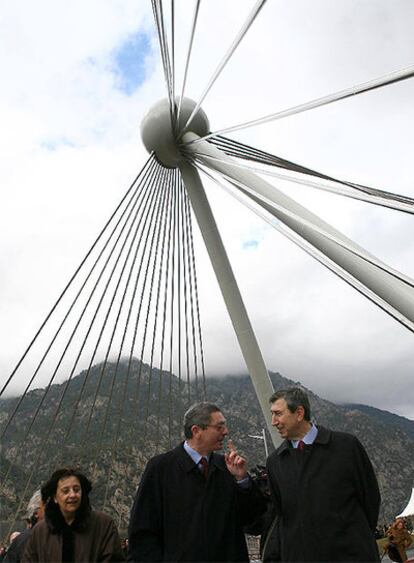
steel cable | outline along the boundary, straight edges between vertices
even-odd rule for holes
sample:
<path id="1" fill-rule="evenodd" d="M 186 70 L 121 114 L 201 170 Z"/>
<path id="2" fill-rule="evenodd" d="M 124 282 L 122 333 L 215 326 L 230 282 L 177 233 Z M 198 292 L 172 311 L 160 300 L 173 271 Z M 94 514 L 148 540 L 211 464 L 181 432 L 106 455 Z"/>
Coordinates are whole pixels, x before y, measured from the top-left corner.
<path id="1" fill-rule="evenodd" d="M 71 377 L 67 381 L 60 399 L 54 413 L 49 429 L 49 433 L 44 436 L 37 451 L 37 455 L 33 461 L 30 473 L 26 482 L 25 488 L 18 507 L 15 513 L 16 518 L 22 507 L 35 470 L 39 468 L 40 460 L 47 444 L 55 427 L 63 400 L 69 385 Z M 17 449 L 18 451 L 26 441 L 35 422 L 55 376 L 65 353 L 68 348 L 68 344 L 63 354 L 43 396 L 40 403 L 37 408 L 24 437 Z M 120 208 L 120 203 L 113 214 L 91 249 L 88 253 L 89 256 L 95 247 L 97 242 Z M 138 179 L 148 167 L 148 165 L 152 165 L 154 161 L 152 154 L 137 177 Z M 131 210 L 123 226 L 116 242 L 111 252 L 112 253 L 133 211 Z M 108 240 L 105 246 L 105 249 L 120 222 L 126 212 L 127 207 L 122 214 Z M 5 484 L 14 460 L 9 463 L 9 468 L 3 481 L 2 488 Z M 132 202 L 140 186 L 140 183 L 134 195 L 131 199 L 128 205 Z M 11 524 L 11 529 L 14 524 L 15 518 Z M 131 193 L 132 185 L 127 193 Z M 125 195 L 121 203 L 127 199 Z M 138 199 L 135 199 L 134 206 L 136 205 Z M 75 331 L 80 322 L 78 321 Z M 87 304 L 82 313 L 86 310 Z M 99 256 L 102 256 L 102 250 Z M 97 283 L 93 290 L 95 291 Z M 89 297 L 88 302 L 89 303 L 91 297 Z M 72 282 L 75 275 L 71 279 Z M 70 284 L 65 287 L 67 289 Z M 134 181 L 134 186 L 137 181 Z M 86 261 L 84 260 L 82 264 Z"/>
<path id="2" fill-rule="evenodd" d="M 136 223 L 136 228 L 129 246 L 125 260 L 110 302 L 98 339 L 87 370 L 84 376 L 82 384 L 65 437 L 63 444 L 64 445 L 69 435 L 86 386 L 88 381 L 94 359 L 113 305 L 118 292 L 119 287 L 136 240 L 143 216 L 146 216 L 146 211 L 149 200 L 149 196 L 151 193 L 151 181 L 155 171 L 152 169 L 146 180 L 145 192 L 143 189 L 142 210 L 140 219 L 138 221 L 139 208 L 136 212 L 124 245 L 121 249 L 120 256 L 123 252 L 127 241 Z M 104 360 L 102 364 L 93 402 L 84 434 L 85 438 L 83 444 L 85 443 L 97 397 L 98 396 L 109 355 L 115 335 L 122 309 L 125 300 L 136 258 L 137 250 L 131 265 L 127 282 L 125 286 L 123 294 L 105 356 Z M 115 378 L 117 371 L 116 367 L 113 378 Z"/>
<path id="3" fill-rule="evenodd" d="M 205 401 L 206 395 L 206 380 L 205 373 L 204 350 L 202 337 L 200 308 L 199 303 L 198 288 L 197 273 L 195 261 L 195 256 L 193 235 L 192 220 L 189 198 L 187 196 L 187 214 L 189 226 L 190 244 L 191 265 L 192 265 L 194 291 L 196 308 L 197 330 L 200 355 L 202 379 L 203 398 Z M 193 345 L 196 351 L 196 344 Z"/>
<path id="4" fill-rule="evenodd" d="M 151 259 L 154 255 L 154 244 L 160 225 L 159 217 L 162 203 L 161 198 L 165 198 L 165 194 L 159 194 L 156 214 L 155 219 L 151 218 L 152 227 L 151 240 L 149 246 L 149 250 L 146 262 L 143 282 L 141 291 L 141 295 L 135 324 L 133 339 L 131 346 L 129 358 L 129 370 L 133 359 L 136 339 L 139 323 L 144 302 L 144 297 L 148 281 L 148 277 L 150 270 Z M 148 326 L 149 314 L 149 310 L 147 306 L 147 314 L 145 317 L 144 331 L 142 337 L 142 342 L 137 379 L 135 390 L 135 397 L 132 404 L 136 404 L 137 411 L 137 415 L 139 415 L 140 392 L 143 363 L 143 358 L 145 349 Z M 129 437 L 129 443 L 132 443 L 132 428 L 130 428 Z M 151 295 L 148 296 L 148 307 L 150 304 L 150 299 Z"/>
<path id="5" fill-rule="evenodd" d="M 148 261 L 151 255 L 153 239 L 160 208 L 160 195 L 161 189 L 159 184 L 155 192 L 154 206 L 153 204 L 150 214 L 151 213 L 149 220 L 149 228 L 146 232 L 144 246 L 144 251 L 142 255 L 138 276 L 140 275 L 142 266 L 145 258 L 145 252 L 148 247 L 148 241 L 151 235 L 151 229 L 153 229 L 151 242 L 149 246 Z M 105 416 L 103 424 L 103 430 L 101 433 L 101 441 L 102 443 L 109 418 L 109 410 L 112 400 L 114 385 L 114 379 L 111 385 L 107 408 L 105 412 Z M 98 448 L 97 445 L 94 449 L 94 453 L 92 457 L 93 476 L 96 472 Z M 140 316 L 139 312 L 135 324 L 133 344 L 135 341 Z M 158 164 L 157 175 L 154 183 L 157 184 L 162 172 L 161 168 Z M 145 277 L 144 286 L 142 292 L 140 304 L 141 306 L 145 290 L 146 278 L 148 271 L 148 265 L 147 267 Z M 132 362 L 133 350 L 131 348 L 128 368 L 130 369 Z M 156 218 L 154 222 L 154 214 Z M 141 366 L 142 364 L 142 357 L 141 359 Z"/>
<path id="6" fill-rule="evenodd" d="M 163 265 L 165 253 L 165 246 L 167 223 L 167 219 L 169 212 L 169 205 L 168 180 L 170 176 L 168 169 L 164 175 L 164 194 L 161 224 L 158 233 L 154 263 L 153 276 L 151 282 L 151 288 L 153 287 L 156 277 L 157 258 L 159 252 L 158 271 L 158 277 L 156 291 L 154 310 L 154 321 L 152 335 L 152 341 L 149 366 L 149 374 L 147 390 L 147 396 L 145 408 L 145 420 L 143 438 L 142 440 L 145 444 L 148 431 L 149 407 L 151 399 L 152 382 L 154 363 L 155 346 L 158 326 L 158 315 L 159 311 L 162 281 Z M 159 375 L 161 381 L 162 375 L 160 370 Z"/>
<path id="7" fill-rule="evenodd" d="M 178 132 L 179 122 L 181 111 L 182 102 L 184 95 L 187 79 L 189 67 L 196 27 L 198 16 L 200 4 L 200 0 L 196 0 L 196 2 L 192 20 L 191 32 L 190 37 L 186 58 L 184 73 L 181 91 L 178 102 L 177 117 L 175 127 L 175 134 L 179 133 Z"/>
<path id="8" fill-rule="evenodd" d="M 414 65 L 388 74 L 372 80 L 310 101 L 269 115 L 233 126 L 220 129 L 191 142 L 196 144 L 200 141 L 205 140 L 214 136 L 241 130 L 273 121 L 313 109 L 360 94 L 367 92 L 414 77 Z"/>
<path id="9" fill-rule="evenodd" d="M 108 220 L 83 259 L 75 271 L 75 272 L 61 293 L 34 336 L 30 343 L 14 368 L 0 392 L 0 397 L 1 397 L 34 344 L 61 301 L 74 281 L 100 240 L 131 192 L 138 181 L 140 176 L 152 160 L 154 162 L 154 153 L 151 153 L 144 166 L 127 191 Z M 135 197 L 135 193 L 131 196 L 131 200 Z"/>
<path id="10" fill-rule="evenodd" d="M 158 217 L 158 213 L 160 201 L 161 185 L 159 181 L 162 170 L 159 164 L 157 166 L 157 175 L 152 184 L 153 198 L 152 196 L 151 208 L 146 215 L 144 228 L 145 232 L 144 243 L 139 266 L 135 279 L 134 288 L 129 307 L 127 323 L 128 326 L 131 316 L 143 267 L 145 263 L 145 256 L 149 248 L 148 259 L 149 259 L 153 242 L 156 222 L 153 217 Z M 130 349 L 123 389 L 120 395 L 120 400 L 118 404 L 118 415 L 116 428 L 109 457 L 111 461 L 108 473 L 107 483 L 109 483 L 114 458 L 114 454 L 121 430 L 124 415 L 126 411 L 123 410 L 124 405 L 128 406 L 126 399 L 131 372 L 136 339 L 137 335 L 140 316 L 140 311 L 135 322 L 132 341 Z M 102 443 L 109 416 L 109 410 L 112 400 L 114 385 L 114 379 L 112 379 L 112 384 L 104 417 L 103 431 L 101 433 L 101 443 Z M 132 455 L 132 425 L 129 425 L 128 432 L 127 447 L 125 451 L 125 459 Z M 96 447 L 95 452 L 92 458 L 93 472 L 96 470 L 97 457 L 97 453 L 100 447 Z M 123 346 L 123 341 L 119 353 L 116 366 L 116 372 L 117 372 L 121 357 Z M 145 292 L 146 282 L 146 275 L 142 289 L 141 298 L 141 304 Z M 105 487 L 105 494 L 104 505 L 107 501 L 108 487 Z M 129 401 L 131 405 L 134 401 Z M 158 185 L 157 189 L 153 188 Z M 150 245 L 148 244 L 151 237 Z M 126 483 L 123 484 L 125 489 Z"/>
<path id="11" fill-rule="evenodd" d="M 174 193 L 175 171 L 170 169 L 169 174 L 169 181 L 168 185 L 169 193 L 168 233 L 167 252 L 164 281 L 164 292 L 162 332 L 161 338 L 160 361 L 159 371 L 160 373 L 158 395 L 157 424 L 156 427 L 156 449 L 158 449 L 160 442 L 160 426 L 163 379 L 164 356 L 165 348 L 165 338 L 167 317 L 168 295 L 168 288 L 170 271 L 171 253 L 172 221 L 172 212 L 174 201 Z"/>
<path id="12" fill-rule="evenodd" d="M 287 160 L 253 148 L 234 141 L 229 139 L 221 138 L 209 141 L 230 156 L 252 161 L 271 166 L 281 168 L 308 176 L 316 177 L 333 183 L 335 185 L 312 182 L 306 179 L 271 173 L 267 170 L 253 169 L 255 171 L 277 177 L 284 180 L 307 185 L 337 194 L 405 212 L 414 213 L 414 198 L 362 185 L 354 182 L 344 181 L 302 166 Z M 337 183 L 340 187 L 335 187 Z"/>
<path id="13" fill-rule="evenodd" d="M 246 185 L 230 177 L 223 172 L 220 172 L 228 181 L 244 192 L 250 197 L 262 203 L 259 204 L 271 207 L 281 212 L 290 218 L 301 223 L 304 226 L 319 234 L 343 248 L 352 254 L 375 266 L 380 270 L 384 271 L 405 284 L 410 287 L 414 288 L 414 280 L 395 270 L 380 261 L 375 257 L 371 255 L 361 248 L 351 247 L 347 242 L 328 232 L 324 228 L 320 227 L 291 211 L 259 194 L 252 190 Z M 233 163 L 226 161 L 227 166 Z M 202 158 L 207 158 L 204 154 Z"/>
<path id="14" fill-rule="evenodd" d="M 121 428 L 120 424 L 122 417 L 122 408 L 123 404 L 122 399 L 127 397 L 124 395 L 119 402 L 118 417 L 118 421 L 114 435 L 110 456 L 110 466 L 108 472 L 103 507 L 104 511 L 107 503 L 109 487 L 109 483 L 118 442 Z M 150 364 L 150 374 L 148 384 L 148 395 L 150 395 L 151 382 L 151 378 L 156 336 L 158 305 L 161 281 L 161 275 L 160 273 L 156 300 L 153 337 Z M 164 225 L 164 233 L 166 222 L 163 216 L 164 212 L 167 192 L 165 184 L 165 178 L 167 174 L 164 170 L 163 172 L 160 189 L 163 193 L 161 207 L 161 214 L 160 227 L 158 237 L 161 230 L 162 225 Z M 154 268 L 153 272 L 155 272 L 157 255 L 155 253 L 154 262 Z M 151 281 L 151 294 L 154 281 L 154 276 Z M 146 417 L 144 436 L 146 435 L 147 418 Z M 160 263 L 162 266 L 162 256 L 161 254 Z M 156 242 L 158 247 L 159 238 Z M 148 405 L 149 398 L 148 396 L 147 405 Z"/>
<path id="15" fill-rule="evenodd" d="M 171 293 L 170 317 L 171 317 L 169 345 L 170 350 L 169 379 L 169 383 L 168 404 L 169 408 L 168 417 L 168 439 L 169 447 L 172 447 L 172 395 L 173 361 L 174 337 L 174 324 L 175 320 L 174 309 L 174 304 L 176 292 L 175 275 L 176 253 L 176 230 L 177 218 L 178 196 L 178 189 L 179 173 L 177 169 L 174 172 L 174 184 L 173 188 L 174 192 L 174 202 L 172 216 L 172 248 L 171 252 L 172 258 Z"/>
<path id="16" fill-rule="evenodd" d="M 184 332 L 185 354 L 185 366 L 187 386 L 188 398 L 189 404 L 191 401 L 190 370 L 189 359 L 188 310 L 188 274 L 187 267 L 188 263 L 187 254 L 187 245 L 185 227 L 185 202 L 184 197 L 185 195 L 183 183 L 180 183 L 180 190 L 181 212 L 180 218 L 181 222 L 181 239 L 182 261 L 183 296 L 184 306 Z"/>
<path id="17" fill-rule="evenodd" d="M 102 268 L 97 280 L 77 321 L 69 339 L 51 377 L 38 405 L 22 440 L 18 446 L 14 451 L 14 455 L 9 463 L 9 467 L 3 480 L 3 486 L 6 481 L 13 463 L 23 447 L 32 430 L 52 386 L 54 380 L 72 341 L 90 303 L 93 295 L 97 288 L 104 272 L 126 226 L 138 201 L 138 197 L 134 202 L 113 246 L 103 268 Z M 59 403 L 53 418 L 52 429 L 56 421 L 60 406 L 66 394 L 67 389 L 74 373 L 73 368 L 71 375 L 67 381 Z M 122 216 L 108 239 L 107 243 L 104 248 L 105 249 L 120 222 Z M 103 250 L 102 250 L 93 266 L 93 270 L 102 256 Z M 23 398 L 21 398 L 17 405 L 20 406 L 22 402 Z M 17 408 L 14 409 L 13 416 L 17 413 Z M 81 292 L 85 286 L 85 281 L 80 290 Z M 91 272 L 86 276 L 89 281 Z M 40 369 L 38 365 L 35 374 Z M 47 354 L 50 350 L 50 345 L 47 350 Z M 73 309 L 71 305 L 69 312 Z M 43 363 L 45 354 L 41 361 Z M 78 298 L 80 291 L 76 297 Z M 64 317 L 67 318 L 68 314 Z M 2 436 L 4 436 L 5 430 Z"/>
<path id="18" fill-rule="evenodd" d="M 162 4 L 162 0 L 151 0 L 153 9 L 154 18 L 158 35 L 161 54 L 161 58 L 164 70 L 164 75 L 170 107 L 171 124 L 174 126 L 175 120 L 175 105 L 172 91 L 171 66 L 165 30 Z"/>
<path id="19" fill-rule="evenodd" d="M 229 61 L 235 51 L 243 39 L 266 2 L 266 0 L 258 0 L 252 10 L 249 14 L 245 22 L 233 41 L 230 47 L 214 72 L 192 112 L 179 134 L 179 138 L 185 133 L 200 108 L 202 103 L 217 79 Z"/>
<path id="20" fill-rule="evenodd" d="M 414 332 L 414 323 L 409 320 L 393 307 L 336 263 L 314 247 L 291 229 L 280 221 L 270 217 L 266 214 L 260 208 L 249 203 L 245 198 L 240 196 L 236 191 L 232 190 L 221 182 L 212 174 L 206 170 L 204 166 L 194 163 L 195 166 L 208 177 L 223 188 L 228 193 L 263 219 L 270 225 L 276 229 L 319 262 L 330 270 L 365 297 L 412 332 Z M 231 185 L 232 181 L 228 180 Z"/>

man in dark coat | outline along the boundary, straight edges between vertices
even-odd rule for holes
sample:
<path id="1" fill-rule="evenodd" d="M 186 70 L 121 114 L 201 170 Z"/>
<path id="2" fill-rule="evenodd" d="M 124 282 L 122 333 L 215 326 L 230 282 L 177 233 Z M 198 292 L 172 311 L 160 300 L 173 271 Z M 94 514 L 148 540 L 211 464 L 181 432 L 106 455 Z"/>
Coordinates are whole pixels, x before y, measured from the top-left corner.
<path id="1" fill-rule="evenodd" d="M 374 535 L 379 512 L 380 498 L 377 481 L 370 461 L 363 447 L 356 437 L 349 434 L 329 430 L 321 426 L 317 427 L 310 422 L 310 407 L 307 395 L 300 387 L 275 392 L 270 399 L 273 424 L 285 440 L 268 458 L 267 469 L 275 510 L 275 518 L 264 547 L 263 561 L 304 562 L 333 562 L 337 561 L 358 562 L 380 561 Z"/>
<path id="2" fill-rule="evenodd" d="M 41 495 L 41 491 L 37 490 L 32 496 L 28 504 L 26 518 L 27 524 L 27 528 L 13 540 L 8 550 L 4 559 L 4 563 L 20 563 L 25 548 L 31 534 L 34 526 L 39 520 L 43 519 L 44 513 L 44 503 Z"/>
<path id="3" fill-rule="evenodd" d="M 255 519 L 264 508 L 264 500 L 247 473 L 246 460 L 237 453 L 230 444 L 230 452 L 223 456 L 215 452 L 223 448 L 223 441 L 228 432 L 225 419 L 218 407 L 209 403 L 199 403 L 188 410 L 184 418 L 184 430 L 186 441 L 174 449 L 151 459 L 147 465 L 141 480 L 131 513 L 129 529 L 129 542 L 128 561 L 206 562 L 211 561 L 248 562 L 248 553 L 242 527 Z"/>

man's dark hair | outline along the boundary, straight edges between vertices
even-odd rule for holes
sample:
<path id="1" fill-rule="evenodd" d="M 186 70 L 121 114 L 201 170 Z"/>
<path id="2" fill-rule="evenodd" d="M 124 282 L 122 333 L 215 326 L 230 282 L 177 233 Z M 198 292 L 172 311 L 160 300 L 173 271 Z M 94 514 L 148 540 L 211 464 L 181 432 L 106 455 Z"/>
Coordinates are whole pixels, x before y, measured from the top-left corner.
<path id="1" fill-rule="evenodd" d="M 279 390 L 272 394 L 272 395 L 268 401 L 272 404 L 279 399 L 285 399 L 288 408 L 290 412 L 294 413 L 300 405 L 304 408 L 304 419 L 309 422 L 311 418 L 311 414 L 309 398 L 304 390 L 298 387 L 294 387 L 292 388 L 285 389 L 283 390 Z"/>
<path id="2" fill-rule="evenodd" d="M 212 403 L 205 402 L 201 402 L 193 405 L 187 410 L 184 416 L 184 434 L 186 439 L 192 439 L 192 431 L 191 429 L 194 424 L 204 429 L 209 425 L 211 418 L 211 414 L 215 412 L 221 412 L 219 407 Z"/>

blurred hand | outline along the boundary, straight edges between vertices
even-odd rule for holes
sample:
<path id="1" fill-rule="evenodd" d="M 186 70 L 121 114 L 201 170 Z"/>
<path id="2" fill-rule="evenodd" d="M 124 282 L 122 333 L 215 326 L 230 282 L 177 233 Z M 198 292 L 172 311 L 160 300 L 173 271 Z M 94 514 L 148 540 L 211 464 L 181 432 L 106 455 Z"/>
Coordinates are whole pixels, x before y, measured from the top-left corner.
<path id="1" fill-rule="evenodd" d="M 225 456 L 225 460 L 228 471 L 238 480 L 244 479 L 247 475 L 247 463 L 246 459 L 239 455 L 236 450 L 231 439 L 228 442 L 228 450 Z"/>

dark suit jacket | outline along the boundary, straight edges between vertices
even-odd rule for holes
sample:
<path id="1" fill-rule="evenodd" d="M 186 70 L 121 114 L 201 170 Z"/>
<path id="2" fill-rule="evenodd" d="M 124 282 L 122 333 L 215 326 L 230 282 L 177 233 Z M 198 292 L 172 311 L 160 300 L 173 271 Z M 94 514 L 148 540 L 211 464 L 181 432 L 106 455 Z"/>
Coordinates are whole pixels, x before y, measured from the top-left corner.
<path id="1" fill-rule="evenodd" d="M 221 561 L 248 562 L 248 555 L 242 526 L 252 521 L 264 508 L 263 496 L 254 485 L 248 490 L 241 489 L 236 483 L 234 478 L 227 470 L 223 456 L 215 453 L 211 454 L 209 474 L 207 481 L 181 444 L 177 448 L 153 458 L 148 463 L 141 480 L 131 513 L 129 529 L 129 561 L 167 561 L 172 562 L 185 561 L 190 562 Z"/>
<path id="2" fill-rule="evenodd" d="M 8 549 L 4 559 L 3 558 L 4 563 L 20 563 L 25 546 L 32 532 L 32 528 L 27 528 L 18 536 L 13 541 Z"/>
<path id="3" fill-rule="evenodd" d="M 374 535 L 378 517 L 380 502 L 378 485 L 370 460 L 357 438 L 349 434 L 331 431 L 319 426 L 316 441 L 302 452 L 292 448 L 287 440 L 268 458 L 267 469 L 275 510 L 280 517 L 264 552 L 264 561 L 302 562 L 306 561 L 331 562 L 335 561 L 362 562 L 380 561 Z"/>

